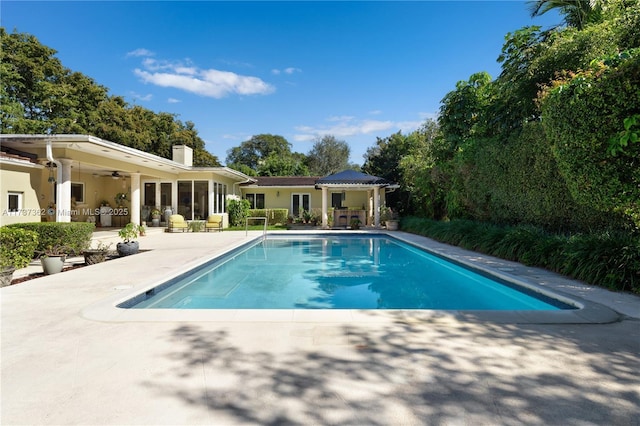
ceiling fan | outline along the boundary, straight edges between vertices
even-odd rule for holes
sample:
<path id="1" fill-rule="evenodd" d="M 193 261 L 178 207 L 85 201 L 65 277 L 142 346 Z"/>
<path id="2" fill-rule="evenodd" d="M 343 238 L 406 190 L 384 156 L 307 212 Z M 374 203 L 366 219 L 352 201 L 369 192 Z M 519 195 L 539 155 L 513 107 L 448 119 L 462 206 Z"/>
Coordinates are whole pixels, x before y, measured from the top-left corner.
<path id="1" fill-rule="evenodd" d="M 121 176 L 118 171 L 114 171 L 111 175 L 112 178 L 115 179 L 119 179 Z"/>

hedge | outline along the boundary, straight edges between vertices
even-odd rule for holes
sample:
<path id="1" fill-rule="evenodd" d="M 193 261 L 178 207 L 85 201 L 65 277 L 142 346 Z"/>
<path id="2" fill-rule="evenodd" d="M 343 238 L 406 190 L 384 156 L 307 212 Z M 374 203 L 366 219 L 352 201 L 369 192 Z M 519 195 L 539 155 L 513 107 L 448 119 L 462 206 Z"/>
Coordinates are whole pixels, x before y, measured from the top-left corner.
<path id="1" fill-rule="evenodd" d="M 620 291 L 628 291 L 640 294 L 640 237 L 631 233 L 619 232 L 581 233 L 570 235 L 549 233 L 540 228 L 531 226 L 502 226 L 467 220 L 455 220 L 448 222 L 412 217 L 402 218 L 402 227 L 404 231 L 426 236 L 442 242 L 454 245 L 532 266 L 542 267 L 582 281 Z"/>
<path id="2" fill-rule="evenodd" d="M 0 227 L 0 267 L 14 266 L 17 270 L 26 267 L 34 257 L 34 253 L 38 243 L 38 235 L 36 232 L 24 229 L 6 226 Z"/>
<path id="3" fill-rule="evenodd" d="M 267 217 L 268 225 L 283 225 L 287 223 L 288 209 L 250 209 L 249 212 L 249 216 L 256 217 Z"/>
<path id="4" fill-rule="evenodd" d="M 30 230 L 38 233 L 38 244 L 36 248 L 36 253 L 45 251 L 47 248 L 59 246 L 64 247 L 67 254 L 78 254 L 90 246 L 92 236 L 95 226 L 93 223 L 83 222 L 33 222 L 7 225 L 7 226 Z"/>
<path id="5" fill-rule="evenodd" d="M 558 81 L 553 89 L 548 90 L 542 101 L 543 126 L 562 175 L 574 199 L 603 212 L 623 214 L 640 229 L 640 143 L 630 144 L 623 154 L 614 155 L 609 151 L 610 141 L 624 130 L 624 120 L 640 112 L 640 48 L 595 62 L 590 69 L 572 76 L 565 81 Z"/>

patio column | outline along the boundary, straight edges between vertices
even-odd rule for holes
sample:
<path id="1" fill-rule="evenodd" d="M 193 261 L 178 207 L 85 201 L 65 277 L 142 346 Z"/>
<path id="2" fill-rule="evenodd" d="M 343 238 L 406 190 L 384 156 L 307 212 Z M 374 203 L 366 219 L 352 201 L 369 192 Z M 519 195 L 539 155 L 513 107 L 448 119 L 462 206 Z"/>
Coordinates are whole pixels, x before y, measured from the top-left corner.
<path id="1" fill-rule="evenodd" d="M 58 159 L 62 166 L 58 169 L 56 211 L 56 222 L 71 222 L 71 171 L 72 159 Z"/>
<path id="2" fill-rule="evenodd" d="M 373 189 L 374 191 L 374 226 L 377 228 L 381 227 L 380 226 L 380 187 L 376 186 L 375 185 Z"/>
<path id="3" fill-rule="evenodd" d="M 131 173 L 131 212 L 130 221 L 135 224 L 140 225 L 141 224 L 140 217 L 141 199 L 140 201 L 140 173 Z"/>
<path id="4" fill-rule="evenodd" d="M 327 209 L 328 201 L 327 203 L 328 195 L 328 189 L 327 187 L 323 187 L 321 188 L 322 192 L 322 228 L 324 229 L 328 228 L 328 218 Z"/>

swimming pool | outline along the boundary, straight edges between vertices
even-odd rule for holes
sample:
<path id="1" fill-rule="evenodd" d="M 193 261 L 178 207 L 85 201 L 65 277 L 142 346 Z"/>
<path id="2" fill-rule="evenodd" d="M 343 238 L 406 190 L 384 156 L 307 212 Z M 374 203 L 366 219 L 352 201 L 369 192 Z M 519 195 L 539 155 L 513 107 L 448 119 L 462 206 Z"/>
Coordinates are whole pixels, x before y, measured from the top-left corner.
<path id="1" fill-rule="evenodd" d="M 325 234 L 318 236 L 270 236 L 266 239 L 243 246 L 119 304 L 119 308 L 146 309 L 409 309 L 432 310 L 550 310 L 574 309 L 574 307 L 531 290 L 474 271 L 386 235 Z"/>

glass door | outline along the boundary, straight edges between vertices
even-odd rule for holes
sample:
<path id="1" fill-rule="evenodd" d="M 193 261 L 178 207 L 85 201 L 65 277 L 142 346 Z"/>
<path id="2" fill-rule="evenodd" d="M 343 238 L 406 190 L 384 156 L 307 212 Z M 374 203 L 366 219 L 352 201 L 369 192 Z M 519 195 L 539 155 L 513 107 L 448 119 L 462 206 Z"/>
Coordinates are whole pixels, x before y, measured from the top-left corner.
<path id="1" fill-rule="evenodd" d="M 292 201 L 291 205 L 292 217 L 296 217 L 300 215 L 301 209 L 307 212 L 311 211 L 310 210 L 310 194 L 306 194 L 292 193 Z"/>

